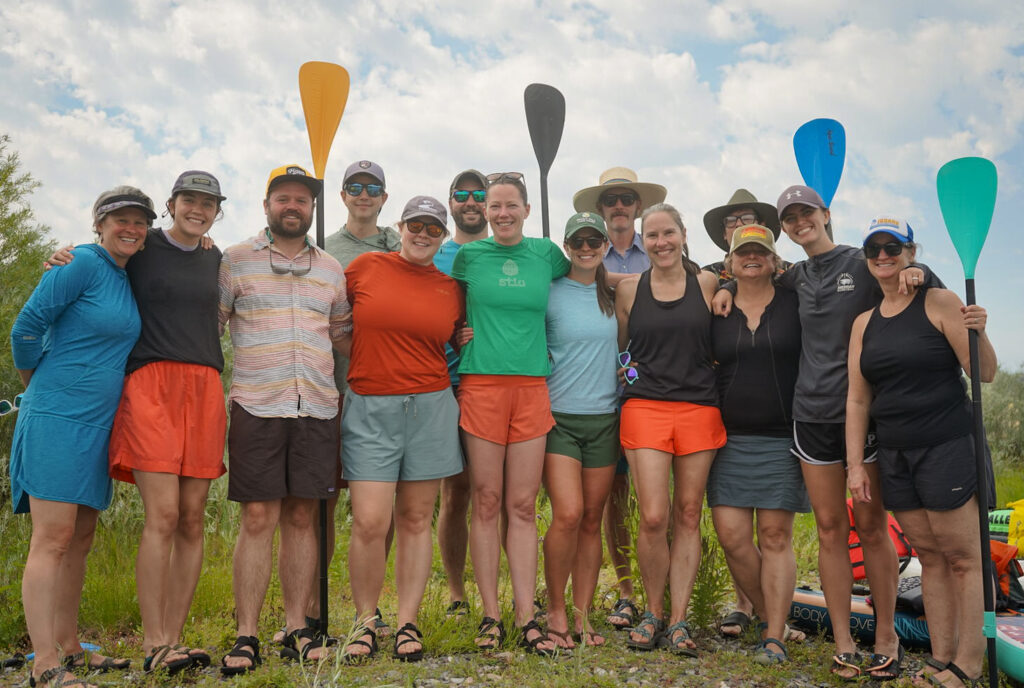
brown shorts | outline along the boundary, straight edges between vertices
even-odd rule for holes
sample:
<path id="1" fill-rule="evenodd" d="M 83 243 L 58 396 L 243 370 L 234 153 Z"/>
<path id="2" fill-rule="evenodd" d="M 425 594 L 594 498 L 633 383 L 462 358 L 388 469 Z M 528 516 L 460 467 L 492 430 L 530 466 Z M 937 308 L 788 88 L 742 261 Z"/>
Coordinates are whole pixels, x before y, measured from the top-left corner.
<path id="1" fill-rule="evenodd" d="M 126 378 L 120 403 L 112 428 L 109 452 L 109 471 L 112 478 L 134 484 L 133 470 L 207 479 L 217 478 L 225 472 L 223 460 L 226 423 L 223 389 L 218 371 L 208 366 L 171 361 L 156 361 L 131 372 Z"/>
<path id="2" fill-rule="evenodd" d="M 460 426 L 465 432 L 497 444 L 505 445 L 544 436 L 555 424 L 550 408 L 550 403 L 545 377 L 468 374 L 461 376 L 458 392 L 458 400 L 460 408 Z"/>
<path id="3" fill-rule="evenodd" d="M 649 448 L 680 456 L 722 447 L 726 442 L 726 433 L 719 408 L 678 401 L 659 401 L 640 399 L 628 399 L 623 407 L 620 420 L 620 438 L 623 449 L 634 449 Z"/>
<path id="4" fill-rule="evenodd" d="M 239 502 L 270 501 L 290 497 L 309 499 L 331 498 L 337 495 L 338 445 L 338 418 L 320 419 L 307 417 L 289 418 L 263 418 L 252 415 L 236 402 L 231 402 L 229 436 L 229 478 L 228 499 Z"/>

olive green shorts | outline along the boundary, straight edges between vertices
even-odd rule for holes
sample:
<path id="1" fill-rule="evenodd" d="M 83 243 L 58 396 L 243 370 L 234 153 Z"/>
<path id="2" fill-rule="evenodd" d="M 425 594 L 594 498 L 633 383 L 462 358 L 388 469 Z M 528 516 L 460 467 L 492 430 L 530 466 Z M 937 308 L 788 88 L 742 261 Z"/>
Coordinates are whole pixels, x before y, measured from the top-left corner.
<path id="1" fill-rule="evenodd" d="M 552 411 L 556 426 L 547 433 L 546 452 L 570 457 L 581 461 L 583 468 L 599 468 L 615 464 L 619 457 L 619 426 L 617 413 L 603 414 L 566 414 Z"/>

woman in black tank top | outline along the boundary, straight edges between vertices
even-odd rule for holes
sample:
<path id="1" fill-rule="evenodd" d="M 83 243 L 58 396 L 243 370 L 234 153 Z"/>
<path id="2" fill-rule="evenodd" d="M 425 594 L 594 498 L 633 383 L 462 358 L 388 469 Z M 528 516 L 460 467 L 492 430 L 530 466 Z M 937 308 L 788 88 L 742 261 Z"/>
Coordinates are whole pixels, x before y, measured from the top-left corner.
<path id="1" fill-rule="evenodd" d="M 971 415 L 959 370 L 969 371 L 968 328 L 979 332 L 981 380 L 991 382 L 996 370 L 996 354 L 985 332 L 986 311 L 979 306 L 964 307 L 955 292 L 935 288 L 909 295 L 898 292 L 899 272 L 915 260 L 914 232 L 904 221 L 879 218 L 873 222 L 863 245 L 868 267 L 885 294 L 880 306 L 859 316 L 853 326 L 849 351 L 849 383 L 846 416 L 848 479 L 852 498 L 863 503 L 882 498 L 895 515 L 919 555 L 933 657 L 948 668 L 935 672 L 934 681 L 944 683 L 955 678 L 964 683 L 981 675 L 984 651 L 981 565 Z M 870 414 L 877 422 L 882 495 L 872 494 L 863 463 L 863 447 Z"/>
<path id="2" fill-rule="evenodd" d="M 678 213 L 671 205 L 659 204 L 648 209 L 642 216 L 641 235 L 652 266 L 647 272 L 619 283 L 616 300 L 620 345 L 630 356 L 630 368 L 621 420 L 621 438 L 636 488 L 640 518 L 637 541 L 637 557 L 649 607 L 630 633 L 626 644 L 637 649 L 652 649 L 664 644 L 678 654 L 697 656 L 685 617 L 700 558 L 700 519 L 705 483 L 716 449 L 725 443 L 725 433 L 718 407 L 710 344 L 710 300 L 718 280 L 684 256 L 685 228 Z M 668 629 L 662 603 L 667 581 L 673 581 Z M 670 508 L 673 522 L 673 544 L 670 552 L 667 536 Z M 675 482 L 672 502 L 668 486 L 671 478 Z"/>

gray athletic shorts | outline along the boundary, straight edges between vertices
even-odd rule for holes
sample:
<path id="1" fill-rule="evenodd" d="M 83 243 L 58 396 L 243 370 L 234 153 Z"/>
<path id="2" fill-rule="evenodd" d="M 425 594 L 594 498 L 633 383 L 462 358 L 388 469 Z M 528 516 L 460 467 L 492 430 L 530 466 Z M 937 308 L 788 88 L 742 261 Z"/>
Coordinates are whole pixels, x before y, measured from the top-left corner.
<path id="1" fill-rule="evenodd" d="M 708 506 L 729 506 L 741 508 L 775 509 L 803 513 L 811 511 L 803 479 L 799 460 L 791 453 L 792 443 L 790 438 L 744 435 L 729 435 L 726 445 L 719 449 L 712 464 L 707 483 Z"/>
<path id="2" fill-rule="evenodd" d="M 964 505 L 977 490 L 977 481 L 973 435 L 966 435 L 930 447 L 908 448 L 879 448 L 879 472 L 883 502 L 887 510 L 900 511 L 922 509 L 933 511 L 951 510 Z M 992 506 L 995 502 L 994 481 L 992 477 L 991 456 L 986 442 L 985 453 L 988 504 Z"/>
<path id="3" fill-rule="evenodd" d="M 459 408 L 450 388 L 435 392 L 406 395 L 360 395 L 350 388 L 346 393 L 341 424 L 343 473 L 346 480 L 391 482 L 439 479 L 460 473 L 465 466 L 459 439 Z"/>

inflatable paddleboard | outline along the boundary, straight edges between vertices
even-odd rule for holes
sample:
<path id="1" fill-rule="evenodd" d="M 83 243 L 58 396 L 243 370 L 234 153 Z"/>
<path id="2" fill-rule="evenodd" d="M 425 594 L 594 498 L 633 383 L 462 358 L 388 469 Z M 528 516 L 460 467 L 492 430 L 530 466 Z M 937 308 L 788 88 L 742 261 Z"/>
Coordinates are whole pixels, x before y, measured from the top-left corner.
<path id="1" fill-rule="evenodd" d="M 822 592 L 804 587 L 795 588 L 790 615 L 792 625 L 810 633 L 832 632 L 832 625 Z M 895 628 L 905 647 L 930 648 L 930 640 L 925 617 L 897 609 L 895 616 Z M 874 612 L 864 596 L 852 595 L 850 625 L 853 637 L 862 643 L 869 645 L 874 642 L 875 632 L 875 623 Z"/>
<path id="2" fill-rule="evenodd" d="M 997 616 L 996 623 L 996 651 L 997 659 L 1000 670 L 1017 681 L 1024 682 L 1024 616 L 1015 615 L 1013 616 Z"/>

